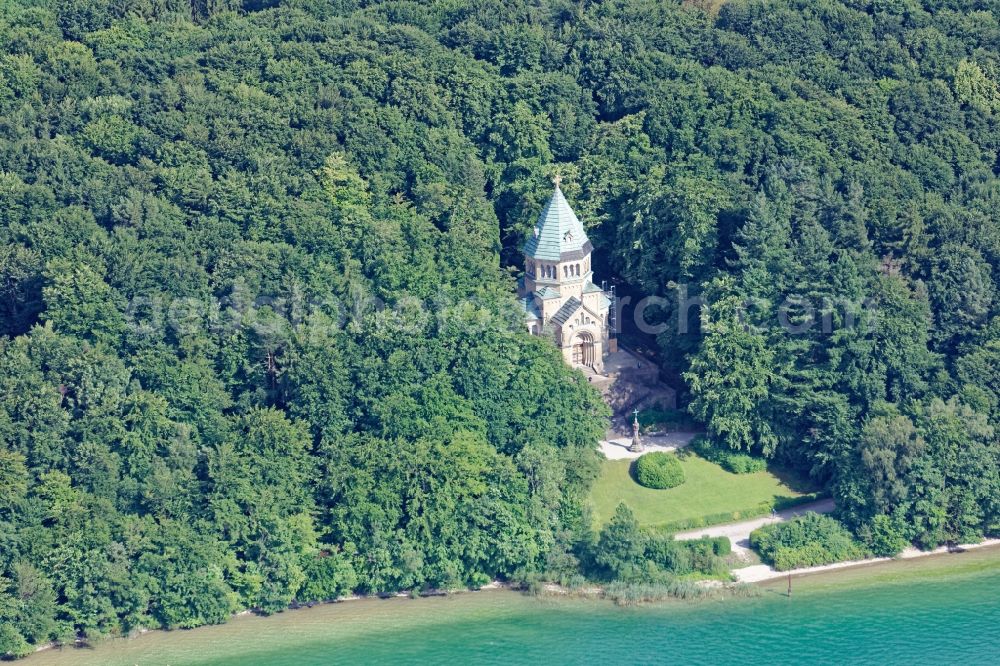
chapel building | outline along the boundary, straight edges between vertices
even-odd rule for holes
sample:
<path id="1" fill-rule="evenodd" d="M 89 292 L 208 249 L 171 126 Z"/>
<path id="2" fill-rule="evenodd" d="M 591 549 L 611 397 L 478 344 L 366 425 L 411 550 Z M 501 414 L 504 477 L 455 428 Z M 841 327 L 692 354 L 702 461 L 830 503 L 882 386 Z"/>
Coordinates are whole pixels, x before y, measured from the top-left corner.
<path id="1" fill-rule="evenodd" d="M 531 334 L 553 338 L 569 365 L 588 369 L 603 374 L 605 356 L 617 350 L 611 319 L 612 297 L 594 282 L 591 267 L 592 246 L 582 225 L 562 193 L 557 175 L 553 195 L 541 213 L 536 226 L 524 246 L 525 268 L 524 278 L 519 283 L 519 296 L 524 309 L 527 329 Z"/>

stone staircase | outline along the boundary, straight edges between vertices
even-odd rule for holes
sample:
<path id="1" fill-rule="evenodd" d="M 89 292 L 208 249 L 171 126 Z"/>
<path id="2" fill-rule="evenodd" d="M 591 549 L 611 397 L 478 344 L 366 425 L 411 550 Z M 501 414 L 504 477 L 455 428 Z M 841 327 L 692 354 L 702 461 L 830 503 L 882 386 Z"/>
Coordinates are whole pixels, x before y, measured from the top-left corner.
<path id="1" fill-rule="evenodd" d="M 601 390 L 605 401 L 612 409 L 612 432 L 631 432 L 631 414 L 634 409 L 642 410 L 653 407 L 672 408 L 676 407 L 676 391 L 659 381 L 659 368 L 650 361 L 627 350 L 621 350 L 609 356 L 605 364 L 607 374 L 603 376 L 595 375 L 590 380 Z"/>

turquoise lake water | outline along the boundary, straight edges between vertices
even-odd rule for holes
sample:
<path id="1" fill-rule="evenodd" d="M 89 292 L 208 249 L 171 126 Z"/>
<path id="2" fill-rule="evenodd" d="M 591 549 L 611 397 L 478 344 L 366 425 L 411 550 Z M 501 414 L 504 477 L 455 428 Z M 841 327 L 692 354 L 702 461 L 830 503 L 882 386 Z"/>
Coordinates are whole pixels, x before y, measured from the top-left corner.
<path id="1" fill-rule="evenodd" d="M 988 554 L 966 554 L 962 567 L 905 563 L 813 580 L 798 580 L 791 599 L 784 597 L 785 582 L 776 583 L 759 598 L 621 608 L 605 602 L 534 598 L 510 592 L 487 592 L 417 600 L 365 600 L 285 613 L 269 618 L 239 617 L 228 625 L 183 632 L 156 632 L 136 639 L 111 641 L 91 649 L 69 649 L 38 654 L 24 662 L 29 666 L 45 664 L 185 664 L 297 666 L 316 664 L 553 664 L 614 663 L 729 664 L 1000 664 L 1000 551 Z"/>

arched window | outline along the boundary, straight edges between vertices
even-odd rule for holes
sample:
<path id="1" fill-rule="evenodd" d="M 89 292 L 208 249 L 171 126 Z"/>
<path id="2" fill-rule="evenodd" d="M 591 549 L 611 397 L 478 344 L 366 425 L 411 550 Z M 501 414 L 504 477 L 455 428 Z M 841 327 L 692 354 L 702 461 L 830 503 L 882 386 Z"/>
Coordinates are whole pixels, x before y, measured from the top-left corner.
<path id="1" fill-rule="evenodd" d="M 575 273 L 578 278 L 580 275 L 580 264 L 576 264 L 575 267 Z"/>

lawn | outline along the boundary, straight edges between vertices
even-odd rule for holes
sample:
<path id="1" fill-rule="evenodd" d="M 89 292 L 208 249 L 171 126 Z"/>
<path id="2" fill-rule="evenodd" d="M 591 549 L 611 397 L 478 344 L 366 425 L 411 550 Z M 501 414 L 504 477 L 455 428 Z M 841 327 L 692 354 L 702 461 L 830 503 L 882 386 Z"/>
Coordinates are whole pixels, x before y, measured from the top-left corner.
<path id="1" fill-rule="evenodd" d="M 728 522 L 748 517 L 734 512 L 745 512 L 756 508 L 766 502 L 788 502 L 816 490 L 786 474 L 769 471 L 747 474 L 734 474 L 690 452 L 681 452 L 680 457 L 686 480 L 678 487 L 665 490 L 656 490 L 645 488 L 636 483 L 630 474 L 631 460 L 604 461 L 601 475 L 593 486 L 591 497 L 597 524 L 602 525 L 612 516 L 619 502 L 623 501 L 630 507 L 640 524 L 647 527 L 662 527 L 669 524 L 712 516 L 712 523 Z M 722 514 L 732 514 L 728 520 Z"/>

